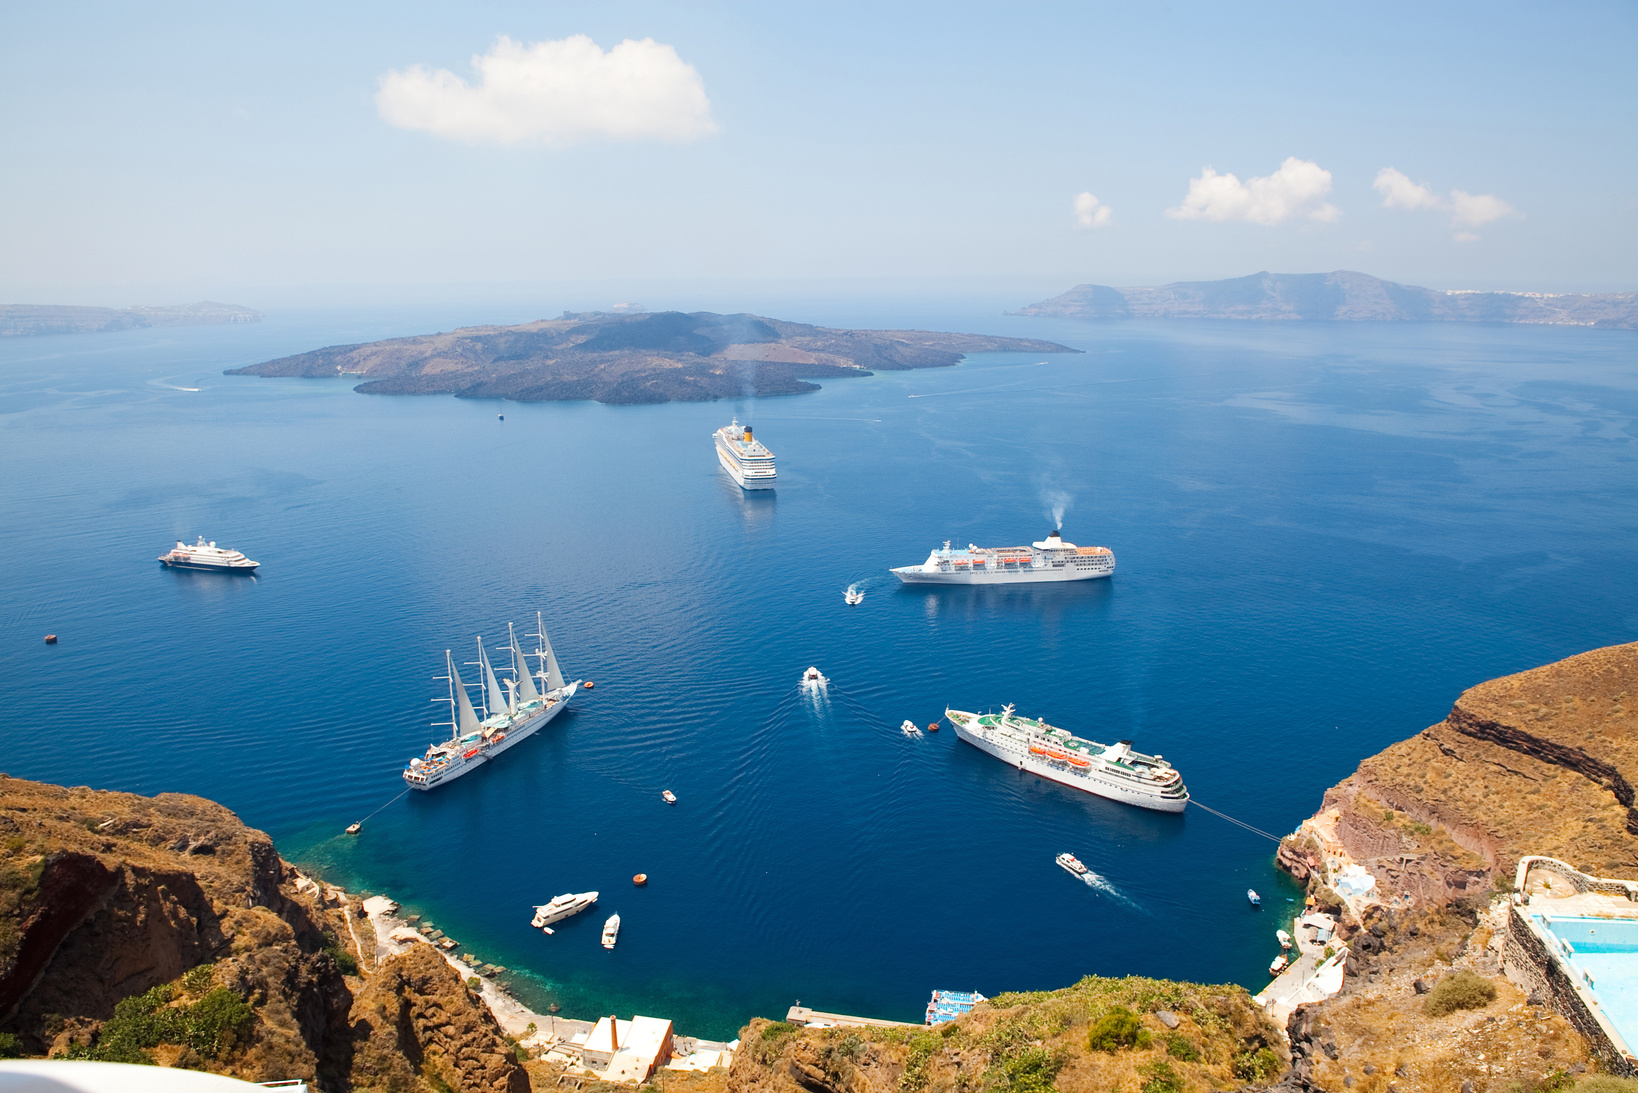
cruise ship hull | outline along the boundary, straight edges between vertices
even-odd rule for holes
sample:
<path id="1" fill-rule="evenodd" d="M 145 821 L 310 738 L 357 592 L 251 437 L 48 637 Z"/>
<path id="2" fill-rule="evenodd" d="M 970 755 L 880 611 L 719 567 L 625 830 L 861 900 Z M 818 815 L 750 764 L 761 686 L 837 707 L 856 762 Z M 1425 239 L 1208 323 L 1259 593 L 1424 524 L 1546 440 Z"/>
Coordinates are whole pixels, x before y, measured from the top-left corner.
<path id="1" fill-rule="evenodd" d="M 965 725 L 960 719 L 952 717 L 951 722 L 959 739 L 1018 769 L 1078 790 L 1146 809 L 1171 813 L 1181 813 L 1187 807 L 1188 797 L 1164 798 L 1138 791 L 1092 772 L 1082 773 L 1048 761 L 1043 757 L 1030 754 L 1026 745 L 1006 737 L 993 737 L 988 732 Z"/>
<path id="2" fill-rule="evenodd" d="M 1021 568 L 1016 570 L 980 571 L 929 572 L 919 565 L 894 568 L 890 570 L 901 582 L 909 584 L 960 585 L 988 585 L 1077 581 L 1112 577 L 1115 567 L 1111 564 L 1104 570 L 1082 570 L 1069 567 L 1061 568 Z"/>
<path id="3" fill-rule="evenodd" d="M 160 562 L 169 568 L 173 568 L 231 574 L 253 575 L 258 567 L 256 563 L 245 565 L 220 565 L 187 561 L 179 561 L 161 557 Z"/>
<path id="4" fill-rule="evenodd" d="M 478 755 L 469 760 L 458 757 L 435 772 L 427 774 L 424 781 L 405 778 L 406 785 L 412 789 L 427 791 L 450 782 L 482 766 L 522 741 L 547 724 L 567 707 L 580 684 L 572 683 L 566 688 L 560 700 L 550 705 L 529 719 L 505 728 L 505 739 L 498 744 L 484 748 Z"/>
<path id="5" fill-rule="evenodd" d="M 717 448 L 719 462 L 743 490 L 761 490 L 774 488 L 777 475 L 747 476 L 736 460 L 719 444 Z"/>

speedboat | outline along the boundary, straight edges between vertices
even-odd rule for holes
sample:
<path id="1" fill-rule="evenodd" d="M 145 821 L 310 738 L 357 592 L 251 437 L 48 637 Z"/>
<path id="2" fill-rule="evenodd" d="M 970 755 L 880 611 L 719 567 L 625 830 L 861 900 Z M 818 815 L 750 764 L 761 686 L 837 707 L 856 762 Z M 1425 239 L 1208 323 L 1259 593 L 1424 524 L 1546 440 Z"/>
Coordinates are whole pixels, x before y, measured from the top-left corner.
<path id="1" fill-rule="evenodd" d="M 662 791 L 661 797 L 667 804 L 672 805 L 676 804 L 677 798 L 675 794 L 668 789 Z"/>
<path id="2" fill-rule="evenodd" d="M 620 916 L 616 913 L 606 920 L 601 937 L 601 944 L 607 950 L 612 950 L 615 946 L 620 926 Z"/>
<path id="3" fill-rule="evenodd" d="M 1277 939 L 1279 940 L 1282 950 L 1291 950 L 1293 943 L 1292 935 L 1282 929 L 1276 931 Z"/>
<path id="4" fill-rule="evenodd" d="M 1084 878 L 1088 871 L 1086 866 L 1071 853 L 1066 852 L 1058 854 L 1055 862 L 1075 876 Z"/>
<path id="5" fill-rule="evenodd" d="M 844 597 L 845 601 L 848 605 L 856 605 L 862 602 L 864 598 L 863 592 L 851 587 L 845 591 Z"/>
<path id="6" fill-rule="evenodd" d="M 901 723 L 901 732 L 908 737 L 920 737 L 922 734 L 921 729 L 912 721 L 907 719 Z"/>
<path id="7" fill-rule="evenodd" d="M 812 690 L 817 690 L 826 686 L 829 681 L 816 667 L 810 666 L 803 674 L 801 678 L 801 685 L 805 688 Z"/>
<path id="8" fill-rule="evenodd" d="M 1269 966 L 1269 974 L 1276 976 L 1283 972 L 1289 964 L 1289 959 L 1286 954 L 1280 953 Z"/>
<path id="9" fill-rule="evenodd" d="M 596 903 L 599 893 L 593 891 L 582 893 L 565 893 L 554 898 L 544 905 L 537 905 L 531 925 L 551 933 L 550 925 L 584 911 Z"/>
<path id="10" fill-rule="evenodd" d="M 1261 899 L 1256 891 L 1252 889 L 1248 889 L 1246 894 L 1249 902 L 1253 907 L 1260 907 Z"/>

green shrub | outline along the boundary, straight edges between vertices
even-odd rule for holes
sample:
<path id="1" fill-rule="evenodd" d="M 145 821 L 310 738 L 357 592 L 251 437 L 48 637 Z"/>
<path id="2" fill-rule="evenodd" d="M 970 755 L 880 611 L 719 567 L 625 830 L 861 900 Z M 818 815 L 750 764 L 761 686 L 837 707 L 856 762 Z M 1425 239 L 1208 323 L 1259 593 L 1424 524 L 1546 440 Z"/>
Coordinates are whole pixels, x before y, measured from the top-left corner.
<path id="1" fill-rule="evenodd" d="M 1146 1046 L 1150 1035 L 1143 1029 L 1139 1017 L 1123 1006 L 1114 1006 L 1092 1026 L 1089 1035 L 1088 1045 L 1091 1050 L 1114 1052 L 1127 1048 Z"/>
<path id="2" fill-rule="evenodd" d="M 466 979 L 465 984 L 472 991 L 477 992 L 481 990 L 482 982 L 480 978 L 476 976 L 471 976 Z"/>
<path id="3" fill-rule="evenodd" d="M 1638 1093 L 1638 1080 L 1622 1078 L 1611 1075 L 1600 1074 L 1587 1076 L 1574 1083 L 1574 1093 Z"/>
<path id="4" fill-rule="evenodd" d="M 1182 1093 L 1184 1086 L 1183 1080 L 1171 1065 L 1163 1060 L 1157 1060 L 1138 1068 L 1139 1072 L 1146 1080 L 1141 1087 L 1141 1093 Z"/>
<path id="5" fill-rule="evenodd" d="M 1185 1062 L 1198 1062 L 1201 1058 L 1201 1053 L 1196 1045 L 1188 1037 L 1176 1032 L 1165 1035 L 1167 1051 L 1170 1056 Z"/>
<path id="6" fill-rule="evenodd" d="M 0 1033 L 0 1058 L 17 1058 L 23 1055 L 23 1046 L 20 1040 L 14 1033 Z"/>
<path id="7" fill-rule="evenodd" d="M 987 1085 L 1000 1093 L 1049 1093 L 1053 1087 L 1052 1083 L 1066 1062 L 1065 1054 L 1040 1047 L 1031 1047 L 1007 1057 L 990 1067 Z"/>
<path id="8" fill-rule="evenodd" d="M 182 975 L 181 980 L 183 989 L 190 994 L 197 995 L 203 994 L 211 988 L 214 982 L 214 963 L 205 963 L 196 966 Z"/>
<path id="9" fill-rule="evenodd" d="M 1443 978 L 1429 991 L 1424 1007 L 1427 1013 L 1434 1016 L 1442 1016 L 1461 1009 L 1477 1009 L 1485 1007 L 1495 1000 L 1496 992 L 1495 985 L 1465 968 Z"/>
<path id="10" fill-rule="evenodd" d="M 1244 1050 L 1234 1057 L 1232 1067 L 1234 1075 L 1241 1080 L 1253 1081 L 1271 1078 L 1281 1070 L 1281 1063 L 1279 1057 L 1271 1048 L 1264 1046 Z"/>
<path id="11" fill-rule="evenodd" d="M 183 1007 L 168 1007 L 176 992 L 172 985 L 162 984 L 141 995 L 128 997 L 116 1004 L 114 1016 L 103 1024 L 93 1044 L 72 1046 L 65 1054 L 65 1058 L 152 1065 L 151 1049 L 163 1043 L 182 1045 L 204 1058 L 218 1058 L 247 1040 L 255 1019 L 253 1008 L 227 988 L 213 988 L 199 1002 Z"/>
<path id="12" fill-rule="evenodd" d="M 199 1002 L 185 1009 L 185 1043 L 201 1056 L 216 1059 L 247 1039 L 255 1018 L 253 1008 L 231 990 L 223 987 L 212 988 Z"/>

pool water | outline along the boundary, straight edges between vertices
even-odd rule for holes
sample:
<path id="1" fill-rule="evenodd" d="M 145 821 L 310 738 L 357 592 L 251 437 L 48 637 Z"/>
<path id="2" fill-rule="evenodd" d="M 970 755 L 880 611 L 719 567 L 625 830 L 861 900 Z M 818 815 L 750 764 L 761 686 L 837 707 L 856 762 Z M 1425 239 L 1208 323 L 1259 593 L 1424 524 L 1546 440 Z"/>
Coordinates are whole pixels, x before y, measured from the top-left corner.
<path id="1" fill-rule="evenodd" d="M 1591 975 L 1594 996 L 1610 1022 L 1628 1044 L 1638 1043 L 1638 920 L 1549 917 L 1544 920 L 1551 934 L 1573 946 L 1572 969 Z"/>

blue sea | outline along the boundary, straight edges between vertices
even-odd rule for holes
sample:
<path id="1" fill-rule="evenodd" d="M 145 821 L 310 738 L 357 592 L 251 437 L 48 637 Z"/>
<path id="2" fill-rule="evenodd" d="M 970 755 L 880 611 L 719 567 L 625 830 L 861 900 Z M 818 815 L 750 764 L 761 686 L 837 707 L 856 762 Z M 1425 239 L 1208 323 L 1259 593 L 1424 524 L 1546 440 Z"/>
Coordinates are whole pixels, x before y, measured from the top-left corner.
<path id="1" fill-rule="evenodd" d="M 684 1033 L 727 1039 L 752 1015 L 780 1017 L 790 1005 L 918 1021 L 931 989 L 1039 990 L 1094 972 L 1261 984 L 1294 888 L 1272 868 L 1272 842 L 1207 812 L 1149 814 L 1021 775 L 943 732 L 910 740 L 898 724 L 1009 703 L 1097 740 L 1127 739 L 1174 762 L 1199 802 L 1274 835 L 1292 830 L 1362 758 L 1441 719 L 1464 687 L 1638 634 L 1638 335 L 1577 328 L 1425 324 L 1079 323 L 1002 316 L 1013 298 L 800 299 L 722 299 L 712 307 L 836 325 L 911 326 L 1052 338 L 1085 353 L 977 355 L 956 367 L 824 381 L 819 393 L 757 401 L 627 407 L 356 395 L 350 381 L 223 377 L 222 370 L 320 346 L 552 314 L 564 304 L 288 310 L 253 325 L 9 339 L 0 344 L 0 767 L 18 778 L 215 798 L 272 835 L 287 858 L 352 889 L 388 893 L 514 976 L 523 999 L 579 1017 L 636 1012 L 673 1018 Z M 401 765 L 435 739 L 444 650 L 467 659 L 541 613 L 569 672 L 596 682 L 563 717 L 492 766 L 432 793 L 398 799 Z M 1114 580 L 1059 587 L 911 589 L 886 573 L 943 543 L 1028 543 L 1056 524 L 1070 541 L 1114 549 Z M 709 434 L 737 413 L 779 456 L 778 490 L 746 495 L 718 468 Z M 256 580 L 165 570 L 154 558 L 201 533 L 261 561 Z M 548 937 L 528 927 L 531 904 L 592 888 L 601 904 Z M 811 663 L 834 680 L 825 701 L 803 699 L 796 680 Z M 1085 886 L 1054 865 L 1059 851 L 1076 853 L 1102 880 Z M 624 927 L 613 953 L 596 943 L 603 917 L 619 911 Z"/>

